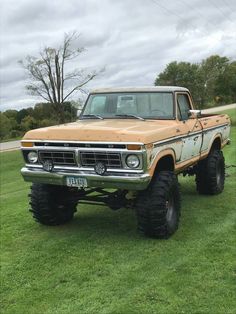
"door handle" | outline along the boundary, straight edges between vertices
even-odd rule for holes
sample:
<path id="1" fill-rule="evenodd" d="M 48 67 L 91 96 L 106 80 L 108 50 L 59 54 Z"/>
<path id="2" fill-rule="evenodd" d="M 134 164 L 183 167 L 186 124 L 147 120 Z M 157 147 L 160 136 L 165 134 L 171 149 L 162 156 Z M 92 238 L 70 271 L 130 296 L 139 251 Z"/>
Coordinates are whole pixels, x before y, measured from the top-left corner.
<path id="1" fill-rule="evenodd" d="M 196 138 L 195 136 L 193 140 L 196 141 L 199 137 L 200 136 L 196 136 Z"/>

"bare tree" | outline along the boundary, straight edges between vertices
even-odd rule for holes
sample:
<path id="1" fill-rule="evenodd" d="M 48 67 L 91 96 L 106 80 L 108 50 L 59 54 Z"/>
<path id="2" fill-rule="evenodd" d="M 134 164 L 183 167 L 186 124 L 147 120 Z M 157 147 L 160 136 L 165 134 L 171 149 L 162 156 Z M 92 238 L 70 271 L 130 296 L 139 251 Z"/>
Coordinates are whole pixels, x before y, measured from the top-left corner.
<path id="1" fill-rule="evenodd" d="M 86 84 L 94 78 L 97 74 L 96 72 L 88 73 L 82 69 L 76 68 L 72 71 L 68 71 L 66 67 L 67 63 L 77 58 L 84 50 L 84 48 L 73 48 L 72 45 L 80 36 L 75 32 L 64 35 L 64 40 L 62 45 L 58 49 L 46 47 L 40 52 L 39 57 L 31 56 L 27 56 L 25 60 L 20 62 L 27 71 L 29 75 L 31 83 L 25 87 L 31 95 L 39 96 L 45 100 L 55 105 L 55 110 L 59 113 L 60 122 L 64 122 L 63 103 L 68 100 L 76 91 L 82 91 Z"/>

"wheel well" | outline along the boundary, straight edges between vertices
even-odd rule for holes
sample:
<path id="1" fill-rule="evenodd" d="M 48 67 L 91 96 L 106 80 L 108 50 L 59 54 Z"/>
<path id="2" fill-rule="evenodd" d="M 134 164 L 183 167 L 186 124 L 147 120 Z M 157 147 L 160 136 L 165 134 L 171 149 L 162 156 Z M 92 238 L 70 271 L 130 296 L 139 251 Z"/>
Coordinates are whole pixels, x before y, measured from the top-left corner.
<path id="1" fill-rule="evenodd" d="M 214 150 L 220 150 L 221 148 L 221 141 L 220 137 L 217 137 L 213 142 L 211 147 L 211 151 Z"/>
<path id="2" fill-rule="evenodd" d="M 162 171 L 168 170 L 170 171 L 174 171 L 174 161 L 173 156 L 169 155 L 162 157 L 158 162 L 156 166 L 155 173 Z"/>

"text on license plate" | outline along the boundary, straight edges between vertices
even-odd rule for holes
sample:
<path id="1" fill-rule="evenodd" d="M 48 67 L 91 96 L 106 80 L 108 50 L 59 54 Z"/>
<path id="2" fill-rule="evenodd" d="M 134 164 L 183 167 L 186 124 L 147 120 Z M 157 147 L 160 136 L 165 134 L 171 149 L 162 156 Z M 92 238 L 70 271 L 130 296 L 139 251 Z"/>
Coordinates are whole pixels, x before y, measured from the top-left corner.
<path id="1" fill-rule="evenodd" d="M 73 177 L 71 176 L 66 178 L 66 182 L 67 186 L 72 187 L 87 187 L 87 180 L 86 178 L 78 177 Z"/>

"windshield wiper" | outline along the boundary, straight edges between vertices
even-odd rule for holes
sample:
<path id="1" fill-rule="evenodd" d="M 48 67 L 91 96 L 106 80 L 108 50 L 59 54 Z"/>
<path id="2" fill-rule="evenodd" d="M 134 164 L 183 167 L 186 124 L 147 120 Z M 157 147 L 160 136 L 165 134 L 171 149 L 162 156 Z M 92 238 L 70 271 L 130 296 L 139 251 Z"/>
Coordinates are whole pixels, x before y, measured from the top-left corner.
<path id="1" fill-rule="evenodd" d="M 131 117 L 141 120 L 145 121 L 145 119 L 139 116 L 131 114 L 117 114 L 114 116 L 123 117 Z"/>
<path id="2" fill-rule="evenodd" d="M 98 119 L 105 119 L 99 115 L 93 114 L 84 114 L 86 115 L 82 115 L 82 119 L 84 117 L 94 117 Z"/>

